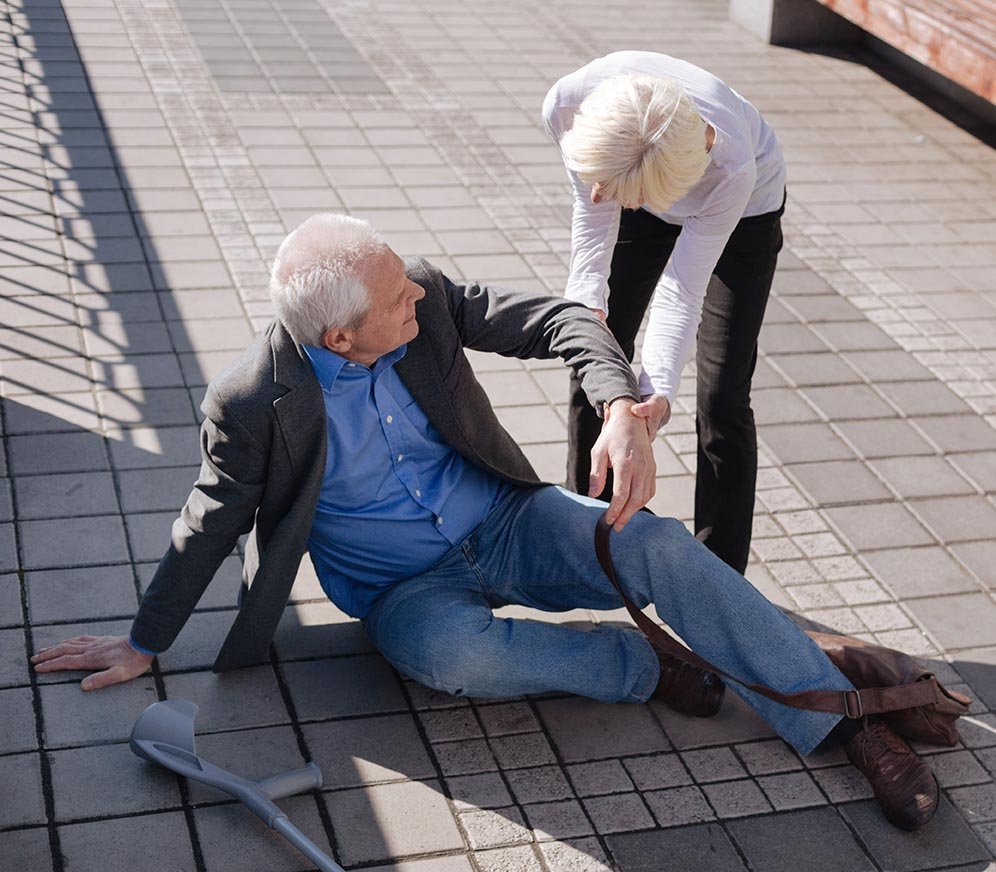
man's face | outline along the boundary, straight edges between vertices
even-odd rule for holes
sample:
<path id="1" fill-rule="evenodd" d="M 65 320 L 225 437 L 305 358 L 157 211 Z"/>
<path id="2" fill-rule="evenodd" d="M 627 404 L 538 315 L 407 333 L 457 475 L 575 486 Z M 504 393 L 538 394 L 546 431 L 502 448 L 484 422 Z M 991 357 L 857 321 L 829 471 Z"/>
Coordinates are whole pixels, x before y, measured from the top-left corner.
<path id="1" fill-rule="evenodd" d="M 350 348 L 343 354 L 350 359 L 369 366 L 382 356 L 413 340 L 418 335 L 419 327 L 415 317 L 415 303 L 425 296 L 424 289 L 407 278 L 402 260 L 386 245 L 380 254 L 370 260 L 362 277 L 370 293 L 371 306 L 360 326 L 346 332 L 350 335 Z"/>

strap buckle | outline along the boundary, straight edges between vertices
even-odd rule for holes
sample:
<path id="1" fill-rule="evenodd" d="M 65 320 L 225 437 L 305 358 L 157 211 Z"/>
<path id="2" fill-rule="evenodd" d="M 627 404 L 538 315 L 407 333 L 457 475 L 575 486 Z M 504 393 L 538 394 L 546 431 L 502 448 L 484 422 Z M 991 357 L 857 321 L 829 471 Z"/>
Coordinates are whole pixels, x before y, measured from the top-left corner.
<path id="1" fill-rule="evenodd" d="M 860 693 L 856 690 L 850 690 L 843 693 L 845 712 L 846 717 L 853 719 L 859 719 L 864 716 Z"/>

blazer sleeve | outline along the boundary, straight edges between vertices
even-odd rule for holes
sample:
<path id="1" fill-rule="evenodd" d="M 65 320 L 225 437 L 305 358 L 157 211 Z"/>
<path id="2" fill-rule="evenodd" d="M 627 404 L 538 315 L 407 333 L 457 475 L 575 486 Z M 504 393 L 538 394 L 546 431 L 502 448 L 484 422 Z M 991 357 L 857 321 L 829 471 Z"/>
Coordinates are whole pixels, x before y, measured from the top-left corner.
<path id="1" fill-rule="evenodd" d="M 131 630 L 131 638 L 140 648 L 160 653 L 170 646 L 192 613 L 198 601 L 223 560 L 231 553 L 241 535 L 251 530 L 264 488 L 268 463 L 269 450 L 259 436 L 237 418 L 230 405 L 222 400 L 210 386 L 201 407 L 206 417 L 200 431 L 201 464 L 199 476 L 179 516 L 172 526 L 171 542 L 142 600 Z"/>
<path id="2" fill-rule="evenodd" d="M 602 321 L 581 304 L 557 297 L 484 285 L 474 282 L 463 284 L 455 283 L 425 261 L 420 261 L 426 279 L 444 295 L 461 342 L 467 348 L 523 359 L 560 357 L 575 371 L 590 402 L 602 416 L 604 404 L 620 397 L 639 399 L 638 383 L 631 366 L 616 341 Z"/>

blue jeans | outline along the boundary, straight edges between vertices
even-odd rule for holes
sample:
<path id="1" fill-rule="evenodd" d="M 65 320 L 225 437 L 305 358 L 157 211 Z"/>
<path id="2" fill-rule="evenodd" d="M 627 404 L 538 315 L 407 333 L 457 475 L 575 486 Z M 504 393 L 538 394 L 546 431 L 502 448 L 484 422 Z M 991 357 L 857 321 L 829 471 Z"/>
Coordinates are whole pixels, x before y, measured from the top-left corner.
<path id="1" fill-rule="evenodd" d="M 544 622 L 496 618 L 491 610 L 511 603 L 552 612 L 581 608 L 604 610 L 620 608 L 621 600 L 595 560 L 593 530 L 606 504 L 551 486 L 511 489 L 474 533 L 426 572 L 397 584 L 378 599 L 364 623 L 374 644 L 401 673 L 432 688 L 474 697 L 495 698 L 564 691 L 606 702 L 643 702 L 651 696 L 661 672 L 655 651 L 639 631 L 606 625 L 588 631 Z M 641 608 L 652 602 L 659 614 L 692 649 L 727 673 L 786 692 L 853 687 L 815 644 L 743 577 L 710 552 L 677 520 L 639 513 L 613 539 L 613 554 L 620 580 L 630 598 Z M 784 707 L 733 683 L 732 688 L 802 755 L 813 751 L 842 716 Z"/>

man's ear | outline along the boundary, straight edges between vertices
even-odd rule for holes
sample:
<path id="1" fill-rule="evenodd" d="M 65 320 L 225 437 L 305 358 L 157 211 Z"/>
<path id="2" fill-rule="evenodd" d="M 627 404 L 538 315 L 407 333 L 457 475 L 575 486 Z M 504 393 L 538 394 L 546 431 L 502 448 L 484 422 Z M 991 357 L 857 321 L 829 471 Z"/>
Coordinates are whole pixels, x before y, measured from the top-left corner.
<path id="1" fill-rule="evenodd" d="M 342 328 L 330 328 L 323 334 L 322 339 L 323 347 L 344 357 L 352 347 L 353 337 L 353 331 Z"/>

